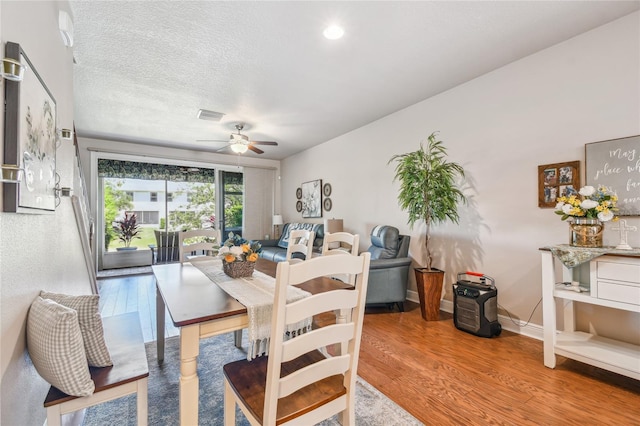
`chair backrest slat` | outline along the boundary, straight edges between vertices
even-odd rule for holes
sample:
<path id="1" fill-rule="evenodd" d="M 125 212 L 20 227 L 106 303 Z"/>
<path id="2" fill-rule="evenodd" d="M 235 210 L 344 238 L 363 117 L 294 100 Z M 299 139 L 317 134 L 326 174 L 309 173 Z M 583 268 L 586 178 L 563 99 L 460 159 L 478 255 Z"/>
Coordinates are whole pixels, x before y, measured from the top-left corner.
<path id="1" fill-rule="evenodd" d="M 350 355 L 343 355 L 325 359 L 309 366 L 308 366 L 286 376 L 280 380 L 280 385 L 278 398 L 285 397 L 302 388 L 329 376 L 340 374 L 344 374 L 350 367 Z"/>
<path id="2" fill-rule="evenodd" d="M 319 347 L 324 347 L 352 339 L 355 332 L 355 326 L 352 323 L 348 324 L 336 324 L 320 328 L 307 333 L 308 336 L 299 336 L 283 343 L 283 353 L 282 357 L 284 362 L 294 359 L 299 356 Z M 303 339 L 298 337 L 309 337 Z"/>
<path id="3" fill-rule="evenodd" d="M 307 298 L 301 299 L 289 305 L 287 312 L 286 324 L 291 324 L 295 323 L 311 316 L 337 309 L 350 309 L 356 306 L 358 299 L 358 290 L 336 290 L 331 292 L 321 293 Z"/>

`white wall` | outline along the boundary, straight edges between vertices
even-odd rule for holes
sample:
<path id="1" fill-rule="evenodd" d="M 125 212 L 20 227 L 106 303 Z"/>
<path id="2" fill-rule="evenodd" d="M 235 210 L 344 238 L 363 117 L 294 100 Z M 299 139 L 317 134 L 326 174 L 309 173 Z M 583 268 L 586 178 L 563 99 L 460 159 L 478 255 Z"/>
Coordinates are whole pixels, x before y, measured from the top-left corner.
<path id="1" fill-rule="evenodd" d="M 64 197 L 54 214 L 32 215 L 0 213 L 0 278 L 1 402 L 2 410 L 0 423 L 4 425 L 41 425 L 46 417 L 42 404 L 49 385 L 37 375 L 26 353 L 25 326 L 29 305 L 41 289 L 72 294 L 87 294 L 91 292 L 78 232 L 70 198 Z M 0 2 L 2 50 L 7 41 L 19 43 L 48 87 L 56 101 L 59 127 L 71 128 L 73 121 L 73 76 L 72 51 L 63 45 L 58 29 L 58 9 L 69 10 L 68 2 L 4 2 Z M 57 151 L 56 168 L 61 177 L 61 186 L 74 187 L 74 149 L 72 143 L 64 141 Z"/>
<path id="2" fill-rule="evenodd" d="M 584 147 L 586 143 L 640 134 L 640 14 L 636 13 L 523 59 L 287 159 L 282 162 L 282 209 L 285 222 L 302 219 L 295 209 L 295 190 L 303 182 L 319 178 L 332 184 L 333 209 L 326 217 L 344 218 L 345 230 L 360 234 L 361 250 L 368 248 L 370 231 L 375 224 L 391 224 L 412 237 L 410 253 L 416 264 L 423 264 L 424 226 L 408 229 L 406 215 L 397 205 L 398 183 L 393 183 L 394 165 L 386 163 L 394 155 L 416 150 L 431 132 L 438 131 L 448 149 L 450 160 L 462 164 L 467 174 L 465 190 L 470 202 L 462 208 L 460 226 L 449 224 L 434 229 L 435 266 L 446 270 L 445 299 L 452 300 L 451 287 L 458 271 L 477 270 L 495 278 L 499 290 L 498 303 L 513 315 L 525 322 L 541 297 L 540 246 L 568 242 L 568 225 L 549 209 L 537 208 L 537 165 L 579 160 L 584 169 Z M 601 331 L 632 340 L 640 338 L 618 330 L 620 324 L 638 328 L 640 317 L 636 315 L 594 311 L 613 320 L 600 327 Z M 605 244 L 617 244 L 617 233 L 605 230 Z M 630 245 L 640 247 L 640 231 L 629 235 Z M 542 324 L 541 310 L 539 306 L 532 318 L 533 324 Z M 415 291 L 415 279 L 411 276 L 409 289 Z M 640 225 L 637 217 L 628 221 Z"/>

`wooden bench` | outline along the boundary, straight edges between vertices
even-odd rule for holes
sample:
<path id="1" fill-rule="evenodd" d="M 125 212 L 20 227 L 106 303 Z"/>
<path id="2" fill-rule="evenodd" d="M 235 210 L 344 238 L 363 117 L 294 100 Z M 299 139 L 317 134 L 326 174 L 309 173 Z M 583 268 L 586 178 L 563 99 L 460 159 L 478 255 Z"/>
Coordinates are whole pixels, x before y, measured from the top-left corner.
<path id="1" fill-rule="evenodd" d="M 62 415 L 122 397 L 131 394 L 137 394 L 137 424 L 143 426 L 147 425 L 148 419 L 147 394 L 147 384 L 149 373 L 143 337 L 137 312 L 103 318 L 105 340 L 114 366 L 101 368 L 89 367 L 91 377 L 95 384 L 95 393 L 85 397 L 70 396 L 52 386 L 49 391 L 44 403 L 47 410 L 47 426 L 60 426 Z"/>

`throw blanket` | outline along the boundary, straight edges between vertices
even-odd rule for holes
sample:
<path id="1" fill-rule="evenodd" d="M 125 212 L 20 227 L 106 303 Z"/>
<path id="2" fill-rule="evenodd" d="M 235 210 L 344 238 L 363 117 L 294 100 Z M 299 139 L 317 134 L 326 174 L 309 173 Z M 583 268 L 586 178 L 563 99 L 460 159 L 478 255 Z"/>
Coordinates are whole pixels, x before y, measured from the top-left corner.
<path id="1" fill-rule="evenodd" d="M 200 270 L 214 283 L 245 306 L 248 312 L 248 335 L 249 345 L 247 357 L 249 361 L 260 355 L 268 355 L 269 343 L 275 287 L 275 279 L 258 271 L 254 271 L 253 276 L 248 278 L 231 278 L 223 272 L 220 259 L 193 262 L 194 266 Z M 293 337 L 311 329 L 312 317 L 287 327 L 287 336 Z M 293 302 L 312 295 L 310 293 L 293 286 L 287 286 L 287 303 Z"/>

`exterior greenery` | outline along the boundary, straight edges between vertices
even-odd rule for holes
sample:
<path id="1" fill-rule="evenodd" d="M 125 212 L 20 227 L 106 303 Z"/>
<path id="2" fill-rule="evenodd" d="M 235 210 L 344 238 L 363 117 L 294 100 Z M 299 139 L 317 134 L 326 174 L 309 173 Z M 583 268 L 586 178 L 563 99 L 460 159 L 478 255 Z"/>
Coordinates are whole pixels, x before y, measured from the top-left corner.
<path id="1" fill-rule="evenodd" d="M 436 133 L 432 133 L 428 138 L 426 148 L 422 142 L 418 151 L 393 156 L 388 162 L 396 162 L 394 181 L 400 181 L 401 187 L 398 196 L 398 202 L 400 207 L 408 212 L 408 223 L 412 229 L 415 222 L 424 221 L 426 228 L 426 238 L 425 242 L 427 269 L 432 270 L 432 253 L 430 248 L 431 226 L 449 220 L 458 224 L 459 217 L 457 209 L 460 202 L 466 202 L 466 198 L 456 184 L 456 179 L 464 177 L 464 170 L 459 164 L 446 161 L 447 154 L 443 142 L 436 139 Z"/>
<path id="2" fill-rule="evenodd" d="M 112 225 L 115 221 L 119 212 L 123 210 L 128 210 L 132 208 L 133 204 L 125 192 L 120 190 L 113 186 L 111 182 L 106 182 L 104 189 L 104 209 L 105 231 L 105 249 L 108 250 L 111 242 L 116 236 L 116 231 Z"/>
<path id="3" fill-rule="evenodd" d="M 132 239 L 141 239 L 138 235 L 138 230 L 137 217 L 135 213 L 130 214 L 126 211 L 124 218 L 116 221 L 117 227 L 116 225 L 115 230 L 119 238 L 125 245 L 125 247 L 130 247 Z"/>

